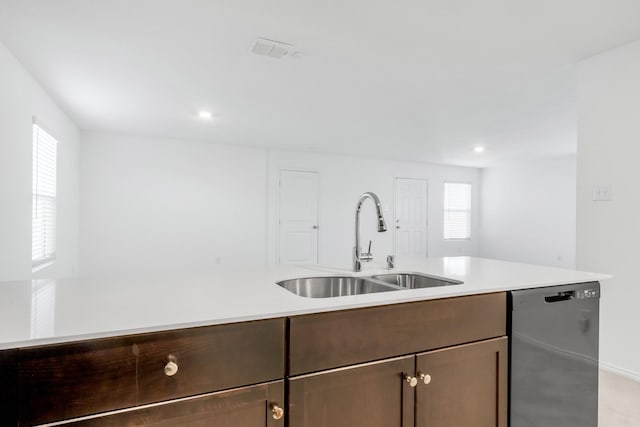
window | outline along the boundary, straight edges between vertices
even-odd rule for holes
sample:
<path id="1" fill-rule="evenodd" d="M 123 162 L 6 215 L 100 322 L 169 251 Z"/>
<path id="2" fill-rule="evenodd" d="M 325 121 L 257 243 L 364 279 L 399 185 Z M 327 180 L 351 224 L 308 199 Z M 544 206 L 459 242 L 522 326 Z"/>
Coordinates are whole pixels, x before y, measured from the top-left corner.
<path id="1" fill-rule="evenodd" d="M 471 184 L 463 183 L 444 183 L 444 239 L 471 239 Z"/>
<path id="2" fill-rule="evenodd" d="M 32 146 L 33 150 L 32 155 L 32 264 L 34 268 L 55 260 L 56 254 L 56 188 L 57 142 L 50 134 L 34 123 L 33 127 Z"/>

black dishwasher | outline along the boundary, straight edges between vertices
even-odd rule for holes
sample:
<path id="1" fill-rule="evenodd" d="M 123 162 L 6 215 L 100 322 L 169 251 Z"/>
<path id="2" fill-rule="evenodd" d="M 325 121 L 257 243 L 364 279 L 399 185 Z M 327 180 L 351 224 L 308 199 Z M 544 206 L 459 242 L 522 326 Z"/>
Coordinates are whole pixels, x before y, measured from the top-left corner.
<path id="1" fill-rule="evenodd" d="M 598 413 L 598 362 L 600 285 L 596 282 L 516 291 L 511 292 L 510 347 L 510 427 L 597 427 Z"/>

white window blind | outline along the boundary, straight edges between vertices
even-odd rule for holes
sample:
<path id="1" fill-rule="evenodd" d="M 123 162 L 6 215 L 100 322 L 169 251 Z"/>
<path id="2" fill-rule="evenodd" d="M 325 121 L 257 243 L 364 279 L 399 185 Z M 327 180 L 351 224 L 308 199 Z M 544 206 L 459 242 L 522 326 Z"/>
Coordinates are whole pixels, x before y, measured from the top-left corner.
<path id="1" fill-rule="evenodd" d="M 444 183 L 444 239 L 471 239 L 471 184 L 463 183 Z"/>
<path id="2" fill-rule="evenodd" d="M 32 266 L 36 267 L 54 260 L 56 255 L 56 195 L 57 141 L 49 134 L 34 122 L 33 127 L 32 145 L 33 149 L 32 156 Z"/>

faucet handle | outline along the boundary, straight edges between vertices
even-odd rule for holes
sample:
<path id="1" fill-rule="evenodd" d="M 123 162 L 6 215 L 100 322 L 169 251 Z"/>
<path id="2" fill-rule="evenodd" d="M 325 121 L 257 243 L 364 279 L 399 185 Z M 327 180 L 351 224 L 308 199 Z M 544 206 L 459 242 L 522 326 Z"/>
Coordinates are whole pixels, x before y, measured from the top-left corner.
<path id="1" fill-rule="evenodd" d="M 371 248 L 372 242 L 370 239 L 369 244 L 368 251 L 360 254 L 360 261 L 365 262 L 369 262 L 373 260 L 373 255 L 372 257 Z"/>

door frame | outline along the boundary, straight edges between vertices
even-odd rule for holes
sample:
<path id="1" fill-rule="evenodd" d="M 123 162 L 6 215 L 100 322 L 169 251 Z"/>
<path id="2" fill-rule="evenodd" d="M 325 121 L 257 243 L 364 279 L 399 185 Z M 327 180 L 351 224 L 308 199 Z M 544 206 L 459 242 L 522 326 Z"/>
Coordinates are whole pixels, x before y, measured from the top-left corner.
<path id="1" fill-rule="evenodd" d="M 280 257 L 281 219 L 280 215 L 281 211 L 281 176 L 283 171 L 290 172 L 315 173 L 317 177 L 317 211 L 316 213 L 318 225 L 318 235 L 316 241 L 316 252 L 318 261 L 319 263 L 320 232 L 319 233 L 320 223 L 319 213 L 320 209 L 320 171 L 315 169 L 292 168 L 286 167 L 278 167 L 277 172 L 275 189 L 276 187 L 276 234 L 275 238 L 276 244 L 276 265 L 281 265 Z"/>
<path id="2" fill-rule="evenodd" d="M 425 244 L 426 250 L 426 256 L 428 259 L 430 251 L 429 242 L 430 230 L 429 228 L 430 220 L 429 183 L 429 179 L 423 176 L 394 175 L 393 188 L 393 243 L 394 257 L 397 253 L 397 245 L 396 226 L 398 218 L 397 205 L 397 198 L 398 194 L 397 187 L 397 183 L 398 179 L 407 179 L 424 181 L 426 184 L 425 194 L 427 207 L 426 214 L 426 240 Z"/>

